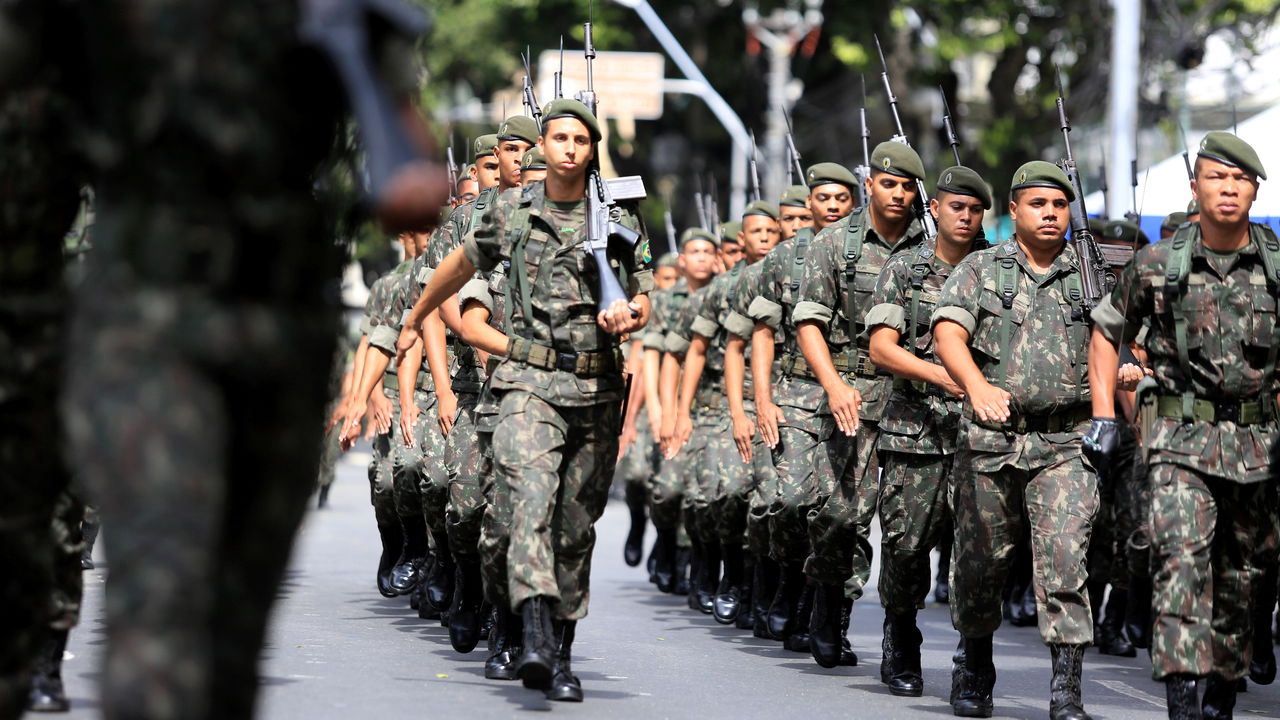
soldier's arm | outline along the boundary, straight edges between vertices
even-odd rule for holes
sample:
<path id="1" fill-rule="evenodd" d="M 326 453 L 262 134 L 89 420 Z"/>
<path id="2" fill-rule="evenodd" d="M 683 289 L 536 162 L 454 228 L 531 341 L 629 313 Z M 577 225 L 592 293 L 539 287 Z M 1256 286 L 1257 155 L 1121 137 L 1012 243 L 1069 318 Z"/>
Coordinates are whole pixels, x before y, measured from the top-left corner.
<path id="1" fill-rule="evenodd" d="M 660 440 L 665 450 L 674 436 L 676 418 L 677 392 L 681 371 L 680 362 L 672 352 L 664 352 L 662 359 L 660 371 L 660 396 L 662 419 L 660 434 Z"/>
<path id="2" fill-rule="evenodd" d="M 1115 397 L 1119 367 L 1119 344 L 1132 342 L 1141 328 L 1141 318 L 1147 306 L 1138 270 L 1139 259 L 1135 257 L 1119 274 L 1114 288 L 1095 308 L 1091 314 L 1094 324 L 1088 351 L 1088 375 L 1093 416 L 1099 418 L 1115 418 Z"/>
<path id="3" fill-rule="evenodd" d="M 860 394 L 843 379 L 835 367 L 825 335 L 825 330 L 835 318 L 835 308 L 840 299 L 837 274 L 844 264 L 837 256 L 835 245 L 837 235 L 823 231 L 815 238 L 806 257 L 793 317 L 797 327 L 797 342 L 810 369 L 827 394 L 828 402 L 840 430 L 850 437 L 856 433 L 861 402 Z"/>
<path id="4" fill-rule="evenodd" d="M 752 355 L 751 368 L 756 405 L 757 421 L 763 440 L 768 447 L 775 448 L 779 440 L 778 426 L 784 419 L 781 409 L 772 401 L 772 367 L 775 356 L 775 335 L 773 329 L 763 322 L 756 322 L 752 337 Z"/>
<path id="5" fill-rule="evenodd" d="M 440 309 L 438 308 L 429 313 L 424 320 L 425 354 L 430 374 L 431 373 L 437 399 L 437 418 L 442 434 L 447 435 L 453 427 L 457 405 L 457 398 L 451 387 L 449 372 L 446 335 Z"/>
<path id="6" fill-rule="evenodd" d="M 902 335 L 906 330 L 905 308 L 909 301 L 907 294 L 907 278 L 904 272 L 910 269 L 900 259 L 887 264 L 882 272 L 872 297 L 872 306 L 865 316 L 864 325 L 870 329 L 869 340 L 869 354 L 874 364 L 902 378 L 927 382 L 940 386 L 957 397 L 963 397 L 963 391 L 947 373 L 944 367 L 920 358 L 910 349 L 901 346 Z"/>
<path id="7" fill-rule="evenodd" d="M 737 334 L 730 334 L 727 344 L 724 359 L 724 377 L 735 443 L 744 462 L 750 463 L 752 459 L 752 440 L 754 436 L 754 425 L 746 415 L 744 400 L 744 385 L 746 368 L 745 355 L 745 340 Z"/>
<path id="8" fill-rule="evenodd" d="M 507 352 L 508 338 L 505 334 L 493 327 L 490 323 L 491 314 L 489 309 L 479 302 L 469 300 L 464 302 L 462 313 L 462 336 L 464 341 L 476 349 L 494 356 L 505 356 Z"/>
<path id="9" fill-rule="evenodd" d="M 414 447 L 413 429 L 417 421 L 420 411 L 415 398 L 415 393 L 417 386 L 417 376 L 422 362 L 422 350 L 420 342 L 412 348 L 407 354 L 404 362 L 400 363 L 397 368 L 397 380 L 400 397 L 400 419 L 401 439 L 406 447 Z"/>
<path id="10" fill-rule="evenodd" d="M 662 408 L 660 390 L 661 365 L 663 360 L 661 351 L 645 346 L 642 378 L 645 396 L 645 404 L 649 417 L 650 427 L 655 436 L 660 436 L 662 420 Z"/>
<path id="11" fill-rule="evenodd" d="M 943 288 L 940 300 L 931 320 L 932 324 L 935 352 L 952 378 L 963 388 L 976 414 L 983 422 L 1006 422 L 1010 415 L 1010 394 L 1003 389 L 990 385 L 973 358 L 968 343 L 978 321 L 975 314 L 977 297 L 983 288 L 976 273 L 968 263 L 963 263 L 954 270 Z"/>
<path id="12" fill-rule="evenodd" d="M 705 365 L 706 353 L 709 343 L 705 337 L 695 334 L 690 340 L 685 356 L 683 373 L 680 379 L 680 385 L 675 432 L 670 446 L 667 450 L 668 459 L 672 458 L 687 442 L 692 432 L 691 410 L 698 383 Z"/>

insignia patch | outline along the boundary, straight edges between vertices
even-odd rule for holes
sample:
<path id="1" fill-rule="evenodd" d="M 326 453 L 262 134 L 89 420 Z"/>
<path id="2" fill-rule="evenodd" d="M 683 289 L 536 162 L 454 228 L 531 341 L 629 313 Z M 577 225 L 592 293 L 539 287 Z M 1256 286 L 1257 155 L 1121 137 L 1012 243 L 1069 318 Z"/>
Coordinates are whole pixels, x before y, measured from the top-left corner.
<path id="1" fill-rule="evenodd" d="M 1021 173 L 1019 178 L 1019 182 L 1025 182 L 1027 178 L 1027 174 L 1025 171 Z"/>
<path id="2" fill-rule="evenodd" d="M 882 164 L 884 169 L 887 170 L 891 167 L 891 159 L 887 157 L 883 159 Z"/>
<path id="3" fill-rule="evenodd" d="M 944 184 L 951 185 L 953 178 L 953 173 L 948 172 L 944 180 Z"/>
<path id="4" fill-rule="evenodd" d="M 646 239 L 642 247 L 642 256 L 645 263 L 647 264 L 652 262 L 652 258 L 650 246 L 649 241 Z"/>

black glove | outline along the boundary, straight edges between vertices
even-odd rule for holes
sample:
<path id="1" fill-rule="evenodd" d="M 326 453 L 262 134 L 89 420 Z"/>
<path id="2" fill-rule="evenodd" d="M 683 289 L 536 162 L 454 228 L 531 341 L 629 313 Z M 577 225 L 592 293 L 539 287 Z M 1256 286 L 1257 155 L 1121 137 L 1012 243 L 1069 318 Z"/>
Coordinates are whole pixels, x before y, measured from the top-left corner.
<path id="1" fill-rule="evenodd" d="M 1112 469 L 1115 457 L 1121 442 L 1120 426 L 1115 418 L 1102 418 L 1094 417 L 1091 422 L 1089 429 L 1082 439 L 1082 452 L 1093 466 L 1100 479 L 1105 483 Z"/>

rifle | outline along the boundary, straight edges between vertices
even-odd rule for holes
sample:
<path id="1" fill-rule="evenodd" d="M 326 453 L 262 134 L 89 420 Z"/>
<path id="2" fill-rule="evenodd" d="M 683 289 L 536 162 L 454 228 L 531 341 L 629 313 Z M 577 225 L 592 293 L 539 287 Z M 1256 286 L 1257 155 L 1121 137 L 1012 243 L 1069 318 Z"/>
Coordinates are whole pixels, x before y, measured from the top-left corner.
<path id="1" fill-rule="evenodd" d="M 629 298 L 611 265 L 608 254 L 611 243 L 616 243 L 628 249 L 632 248 L 640 239 L 640 233 L 620 223 L 623 211 L 617 201 L 643 199 L 646 195 L 642 179 L 638 177 L 617 178 L 608 182 L 601 177 L 598 142 L 586 177 L 586 236 L 583 249 L 595 261 L 598 278 L 598 311 L 605 312 L 617 301 L 628 302 Z M 597 98 L 594 91 L 593 64 L 596 53 L 593 42 L 591 10 L 589 6 L 589 19 L 584 25 L 584 53 L 587 69 L 586 89 L 577 93 L 577 97 L 595 116 L 597 112 Z"/>
<path id="2" fill-rule="evenodd" d="M 1105 152 L 1100 155 L 1104 158 L 1101 163 L 1099 188 L 1102 194 L 1104 204 L 1104 208 L 1102 216 L 1105 219 L 1110 219 L 1108 192 L 1109 188 L 1107 178 L 1107 167 L 1105 159 Z"/>
<path id="3" fill-rule="evenodd" d="M 1135 157 L 1131 162 L 1130 166 L 1131 172 L 1131 181 L 1132 209 L 1124 215 L 1129 222 L 1140 224 L 1140 214 L 1137 193 L 1138 182 L 1137 167 L 1137 161 Z"/>
<path id="4" fill-rule="evenodd" d="M 1188 180 L 1194 180 L 1194 173 L 1187 148 L 1184 134 L 1180 123 L 1178 127 L 1179 132 L 1180 142 L 1183 148 L 1181 153 L 1187 173 Z"/>
<path id="5" fill-rule="evenodd" d="M 947 137 L 948 143 L 951 147 L 954 157 L 957 166 L 963 165 L 959 151 L 959 140 L 952 119 L 951 113 L 944 88 L 939 86 L 940 93 L 942 98 L 944 113 L 942 118 L 943 122 L 944 131 Z"/>
<path id="6" fill-rule="evenodd" d="M 554 95 L 555 99 L 561 99 L 563 95 L 562 81 L 563 77 L 564 49 L 564 45 L 563 34 L 560 37 L 559 62 L 559 70 L 554 73 Z"/>
<path id="7" fill-rule="evenodd" d="M 1058 95 L 1056 102 L 1065 149 L 1065 157 L 1059 164 L 1067 176 L 1073 188 L 1075 198 L 1070 204 L 1070 225 L 1072 241 L 1076 248 L 1080 270 L 1083 294 L 1081 301 L 1080 313 L 1087 319 L 1091 310 L 1097 305 L 1106 291 L 1106 267 L 1099 247 L 1088 225 L 1088 218 L 1084 202 L 1084 193 L 1077 167 L 1072 154 L 1069 137 L 1071 126 L 1067 115 L 1060 72 L 1055 68 Z"/>
<path id="8" fill-rule="evenodd" d="M 670 252 L 679 252 L 678 241 L 670 206 L 669 197 L 664 210 L 664 222 L 665 230 L 668 240 L 668 244 Z"/>
<path id="9" fill-rule="evenodd" d="M 707 195 L 707 207 L 709 215 L 709 231 L 718 236 L 720 223 L 720 216 L 718 208 L 718 202 L 714 175 L 708 173 L 708 180 L 709 189 Z"/>
<path id="10" fill-rule="evenodd" d="M 761 187 L 758 173 L 756 143 L 753 130 L 750 135 L 751 139 L 751 149 L 749 159 L 749 178 L 751 185 L 749 189 L 752 202 L 761 200 Z"/>
<path id="11" fill-rule="evenodd" d="M 525 71 L 523 87 L 523 102 L 525 107 L 525 111 L 533 118 L 540 132 L 542 128 L 542 113 L 532 86 L 530 78 L 531 74 L 530 59 L 530 54 L 528 48 L 525 54 L 521 55 L 525 67 Z"/>
<path id="12" fill-rule="evenodd" d="M 917 179 L 916 183 L 918 191 L 914 210 L 924 229 L 925 243 L 932 243 L 937 234 L 937 228 L 934 219 L 928 209 L 928 195 L 923 181 Z M 905 135 L 898 111 L 896 97 L 893 93 L 883 52 L 877 35 L 874 35 L 882 68 L 882 78 L 888 98 L 897 133 L 891 140 L 901 143 L 910 147 L 910 143 Z"/>
<path id="13" fill-rule="evenodd" d="M 801 163 L 801 156 L 796 147 L 793 136 L 793 131 L 790 119 L 785 109 L 781 109 L 787 128 L 786 136 L 788 153 L 790 162 L 788 166 L 788 183 L 792 184 L 797 181 L 802 184 L 805 184 L 805 178 L 803 169 Z"/>
<path id="14" fill-rule="evenodd" d="M 459 169 L 454 158 L 452 139 L 451 136 L 451 142 L 447 149 L 447 164 L 446 166 L 449 184 L 449 201 L 451 205 L 456 204 L 457 198 L 457 190 L 460 179 L 459 174 Z"/>
<path id="15" fill-rule="evenodd" d="M 869 200 L 866 183 L 870 175 L 869 152 L 869 130 L 867 125 L 865 108 L 866 102 L 864 82 L 863 87 L 863 104 L 860 108 L 861 141 L 864 159 L 863 164 L 855 168 L 855 175 L 858 179 L 858 187 L 859 207 L 866 206 Z"/>

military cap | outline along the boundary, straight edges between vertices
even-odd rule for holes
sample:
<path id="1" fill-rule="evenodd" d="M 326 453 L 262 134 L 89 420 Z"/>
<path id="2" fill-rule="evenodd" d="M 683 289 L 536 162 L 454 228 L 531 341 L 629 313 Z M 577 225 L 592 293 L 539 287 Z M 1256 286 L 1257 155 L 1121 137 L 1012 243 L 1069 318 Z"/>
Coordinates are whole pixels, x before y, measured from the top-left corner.
<path id="1" fill-rule="evenodd" d="M 657 259 L 655 267 L 660 268 L 669 267 L 673 268 L 678 266 L 678 256 L 674 253 L 665 253 Z"/>
<path id="2" fill-rule="evenodd" d="M 742 216 L 744 219 L 748 216 L 753 215 L 759 215 L 768 217 L 776 221 L 778 218 L 778 213 L 777 208 L 763 200 L 758 200 L 748 204 L 744 210 Z"/>
<path id="3" fill-rule="evenodd" d="M 1254 148 L 1236 135 L 1221 131 L 1207 133 L 1199 145 L 1198 156 L 1207 158 L 1247 171 L 1262 180 L 1266 180 L 1266 172 Z"/>
<path id="4" fill-rule="evenodd" d="M 682 252 L 687 243 L 696 240 L 705 240 L 718 248 L 719 243 L 714 235 L 708 231 L 701 228 L 687 228 L 680 236 L 679 245 Z"/>
<path id="5" fill-rule="evenodd" d="M 1161 231 L 1171 233 L 1175 232 L 1179 227 L 1187 221 L 1188 214 L 1184 212 L 1174 212 L 1165 217 L 1161 225 Z"/>
<path id="6" fill-rule="evenodd" d="M 522 169 L 546 169 L 546 161 L 542 152 L 536 146 L 525 152 L 522 158 L 521 163 Z"/>
<path id="7" fill-rule="evenodd" d="M 469 164 L 463 169 L 462 174 L 464 177 L 468 176 L 474 172 L 476 168 L 474 163 Z"/>
<path id="8" fill-rule="evenodd" d="M 1011 190 L 1011 194 L 1021 189 L 1033 187 L 1042 187 L 1055 188 L 1063 191 L 1072 203 L 1075 199 L 1075 194 L 1070 181 L 1064 171 L 1056 165 L 1050 162 L 1037 160 L 1028 162 L 1017 169 L 1013 176 Z"/>
<path id="9" fill-rule="evenodd" d="M 1103 222 L 1103 228 L 1099 231 L 1095 231 L 1095 238 L 1100 241 L 1135 243 L 1140 246 L 1149 244 L 1149 239 L 1136 223 L 1125 220 L 1112 220 Z M 1091 220 L 1091 230 L 1093 224 Z"/>
<path id="10" fill-rule="evenodd" d="M 473 158 L 476 161 L 485 156 L 492 155 L 495 147 L 498 143 L 498 134 L 486 134 L 476 138 L 473 145 Z"/>
<path id="11" fill-rule="evenodd" d="M 730 242 L 737 244 L 740 243 L 738 236 L 742 228 L 742 223 L 739 221 L 730 221 L 721 224 L 720 229 L 721 243 Z"/>
<path id="12" fill-rule="evenodd" d="M 924 180 L 925 172 L 922 161 L 917 153 L 908 145 L 894 141 L 885 141 L 876 146 L 872 153 L 870 161 L 872 171 L 882 171 L 901 177 Z"/>
<path id="13" fill-rule="evenodd" d="M 1193 200 L 1188 203 L 1186 213 L 1187 216 L 1196 215 L 1200 214 L 1200 208 L 1197 201 Z"/>
<path id="14" fill-rule="evenodd" d="M 508 118 L 500 125 L 497 135 L 499 140 L 517 140 L 526 142 L 535 145 L 540 134 L 537 123 L 531 118 L 521 115 L 516 115 Z"/>
<path id="15" fill-rule="evenodd" d="M 856 189 L 858 182 L 853 173 L 843 166 L 836 163 L 825 162 L 813 165 L 808 168 L 805 175 L 806 183 L 809 188 L 831 183 L 841 184 L 851 189 Z"/>
<path id="16" fill-rule="evenodd" d="M 555 119 L 565 117 L 573 117 L 583 122 L 586 126 L 593 141 L 599 141 L 602 137 L 600 128 L 597 120 L 593 113 L 582 103 L 576 100 L 568 98 L 559 98 L 548 103 L 543 110 L 542 122 L 545 124 Z"/>
<path id="17" fill-rule="evenodd" d="M 781 195 L 779 201 L 779 206 L 800 207 L 807 207 L 808 190 L 805 186 L 796 185 L 785 188 Z"/>
<path id="18" fill-rule="evenodd" d="M 960 166 L 953 166 L 945 170 L 940 174 L 937 184 L 937 190 L 959 195 L 969 196 L 981 200 L 984 209 L 990 210 L 993 204 L 991 189 L 978 173 L 968 167 Z"/>

